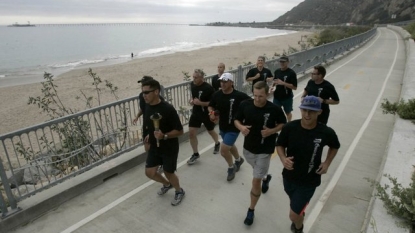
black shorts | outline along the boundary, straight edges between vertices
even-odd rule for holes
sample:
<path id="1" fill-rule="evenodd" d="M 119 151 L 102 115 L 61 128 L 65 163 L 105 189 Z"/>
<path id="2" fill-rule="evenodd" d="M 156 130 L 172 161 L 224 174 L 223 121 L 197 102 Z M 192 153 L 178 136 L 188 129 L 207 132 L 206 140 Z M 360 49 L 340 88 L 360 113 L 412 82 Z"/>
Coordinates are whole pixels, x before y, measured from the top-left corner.
<path id="1" fill-rule="evenodd" d="M 290 207 L 292 211 L 299 215 L 303 214 L 316 189 L 316 187 L 312 187 L 299 185 L 285 179 L 283 179 L 283 183 L 285 192 L 286 192 L 290 199 Z"/>
<path id="2" fill-rule="evenodd" d="M 192 114 L 189 120 L 189 127 L 200 128 L 202 124 L 203 122 L 203 124 L 208 131 L 210 131 L 214 129 L 215 125 L 215 123 L 211 121 L 208 114 L 207 113 L 202 115 L 196 114 Z"/>
<path id="3" fill-rule="evenodd" d="M 161 149 L 156 146 L 151 145 L 147 155 L 146 164 L 146 168 L 157 167 L 155 166 L 163 165 L 163 170 L 169 173 L 173 173 L 176 171 L 177 167 L 177 162 L 179 149 L 179 145 L 174 143 L 168 145 L 168 148 L 163 148 Z"/>

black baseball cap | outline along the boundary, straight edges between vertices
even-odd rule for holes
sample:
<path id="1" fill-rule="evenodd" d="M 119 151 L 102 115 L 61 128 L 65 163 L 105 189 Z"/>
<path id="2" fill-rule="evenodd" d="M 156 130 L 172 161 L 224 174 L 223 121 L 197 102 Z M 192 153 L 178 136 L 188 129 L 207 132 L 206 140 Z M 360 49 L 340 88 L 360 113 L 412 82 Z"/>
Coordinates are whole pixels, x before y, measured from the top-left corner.
<path id="1" fill-rule="evenodd" d="M 284 55 L 280 57 L 279 60 L 281 62 L 288 62 L 289 60 L 290 59 L 286 56 Z"/>
<path id="2" fill-rule="evenodd" d="M 148 81 L 153 79 L 153 77 L 149 76 L 143 76 L 139 81 L 138 79 L 137 83 L 140 83 Z"/>

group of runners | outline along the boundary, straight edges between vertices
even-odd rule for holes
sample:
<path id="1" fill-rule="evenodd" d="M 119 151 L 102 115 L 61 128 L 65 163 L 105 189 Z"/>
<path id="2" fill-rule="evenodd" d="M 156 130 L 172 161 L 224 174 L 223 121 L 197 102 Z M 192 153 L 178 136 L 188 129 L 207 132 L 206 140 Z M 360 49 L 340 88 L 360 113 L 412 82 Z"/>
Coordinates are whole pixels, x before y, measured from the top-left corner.
<path id="1" fill-rule="evenodd" d="M 303 232 L 304 210 L 321 182 L 321 175 L 326 173 L 340 146 L 338 138 L 334 130 L 327 125 L 330 112 L 329 105 L 339 104 L 339 97 L 333 85 L 325 79 L 326 69 L 320 65 L 314 67 L 311 77 L 302 93 L 300 107 L 301 115 L 300 119 L 292 120 L 293 103 L 294 95 L 293 91 L 297 89 L 297 73 L 289 67 L 289 56 L 283 56 L 279 58 L 280 67 L 272 73 L 265 65 L 265 57 L 258 56 L 256 67 L 247 72 L 245 80 L 252 83 L 252 97 L 234 88 L 235 77 L 230 73 L 225 72 L 225 65 L 219 62 L 218 73 L 212 78 L 211 84 L 205 81 L 205 73 L 200 69 L 194 69 L 189 103 L 193 106 L 189 122 L 189 140 L 193 153 L 187 162 L 191 166 L 201 158 L 198 149 L 197 131 L 203 124 L 214 143 L 213 154 L 220 153 L 227 164 L 227 181 L 232 181 L 246 159 L 253 169 L 252 186 L 250 192 L 250 202 L 244 224 L 252 226 L 255 216 L 255 208 L 261 194 L 267 193 L 272 176 L 268 172 L 272 155 L 276 150 L 284 168 L 282 172 L 284 190 L 290 198 L 289 217 L 292 223 L 291 230 L 296 233 Z M 183 134 L 183 128 L 178 114 L 174 107 L 162 99 L 160 82 L 148 76 L 141 78 L 140 110 L 133 123 L 143 114 L 143 137 L 148 153 L 145 173 L 149 178 L 163 184 L 157 194 L 163 195 L 174 187 L 175 195 L 171 205 L 179 205 L 185 196 L 185 191 L 180 185 L 176 172 L 179 149 L 178 137 Z M 245 137 L 241 157 L 235 143 L 240 133 Z M 328 146 L 327 154 L 322 162 L 324 146 Z M 215 130 L 215 125 L 219 125 L 220 143 L 218 134 Z M 267 99 L 273 94 L 273 102 Z M 164 171 L 158 171 L 161 165 Z"/>

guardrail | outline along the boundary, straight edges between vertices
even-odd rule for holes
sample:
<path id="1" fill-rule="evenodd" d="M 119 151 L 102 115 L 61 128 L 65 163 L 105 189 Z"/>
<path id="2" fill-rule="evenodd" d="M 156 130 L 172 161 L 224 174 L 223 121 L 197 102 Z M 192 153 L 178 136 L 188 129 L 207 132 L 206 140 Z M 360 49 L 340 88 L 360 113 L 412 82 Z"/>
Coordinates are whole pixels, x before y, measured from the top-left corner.
<path id="1" fill-rule="evenodd" d="M 0 136 L 0 182 L 0 209 L 2 218 L 6 218 L 19 210 L 17 203 L 22 200 L 84 172 L 123 153 L 141 146 L 141 125 L 133 126 L 132 122 L 138 111 L 138 95 L 119 101 L 70 115 Z M 315 65 L 327 62 L 357 46 L 366 42 L 376 34 L 376 27 L 365 33 L 300 52 L 289 55 L 291 65 L 295 72 L 304 73 Z M 190 81 L 164 88 L 164 98 L 176 108 L 183 124 L 187 125 L 192 110 L 188 104 L 190 97 Z M 228 71 L 233 74 L 236 80 L 234 84 L 235 88 L 251 94 L 251 86 L 244 81 L 247 73 L 254 65 L 240 66 L 236 69 Z M 273 59 L 266 62 L 267 67 L 273 71 L 278 67 L 278 59 Z M 210 83 L 212 76 L 208 76 L 205 80 Z"/>

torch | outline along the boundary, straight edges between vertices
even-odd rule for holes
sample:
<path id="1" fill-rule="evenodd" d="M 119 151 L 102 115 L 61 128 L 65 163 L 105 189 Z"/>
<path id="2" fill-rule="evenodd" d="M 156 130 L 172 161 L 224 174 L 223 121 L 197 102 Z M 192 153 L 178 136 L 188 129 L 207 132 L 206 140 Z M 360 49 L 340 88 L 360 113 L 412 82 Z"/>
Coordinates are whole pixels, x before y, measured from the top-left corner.
<path id="1" fill-rule="evenodd" d="M 159 131 L 160 119 L 161 121 L 162 117 L 159 113 L 156 113 L 152 115 L 151 114 L 150 118 L 153 122 L 153 123 L 155 130 L 155 131 Z M 157 147 L 159 147 L 159 140 L 160 139 L 156 138 L 157 143 Z"/>

